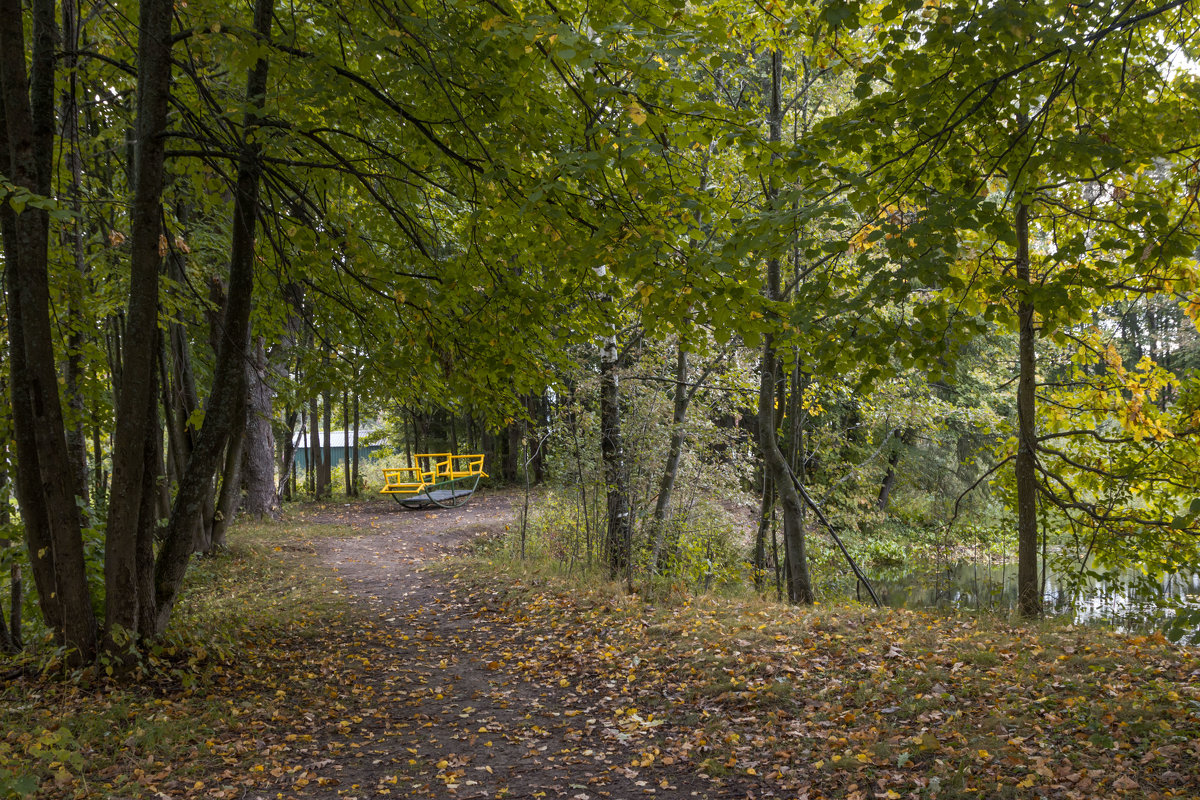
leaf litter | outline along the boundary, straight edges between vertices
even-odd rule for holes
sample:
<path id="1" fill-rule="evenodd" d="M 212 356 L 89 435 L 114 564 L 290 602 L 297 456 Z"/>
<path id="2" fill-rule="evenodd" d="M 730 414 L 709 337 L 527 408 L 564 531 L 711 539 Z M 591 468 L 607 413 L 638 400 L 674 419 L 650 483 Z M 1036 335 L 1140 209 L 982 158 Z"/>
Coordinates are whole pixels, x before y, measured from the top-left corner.
<path id="1" fill-rule="evenodd" d="M 0 787 L 36 778 L 38 797 L 109 798 L 565 798 L 702 797 L 711 798 L 1200 797 L 1200 659 L 1155 637 L 1127 636 L 1089 627 L 1018 627 L 999 621 L 843 606 L 791 609 L 772 604 L 711 598 L 642 597 L 603 587 L 582 589 L 475 557 L 436 561 L 476 535 L 499 532 L 512 516 L 507 497 L 491 494 L 472 506 L 419 517 L 371 504 L 309 515 L 304 523 L 350 523 L 364 536 L 314 539 L 317 556 L 287 552 L 275 580 L 288 587 L 289 569 L 335 573 L 323 589 L 343 601 L 331 608 L 272 617 L 269 627 L 250 627 L 227 648 L 185 641 L 150 667 L 157 678 L 142 688 L 122 688 L 96 680 L 25 676 L 4 688 L 6 734 L 0 736 Z"/>

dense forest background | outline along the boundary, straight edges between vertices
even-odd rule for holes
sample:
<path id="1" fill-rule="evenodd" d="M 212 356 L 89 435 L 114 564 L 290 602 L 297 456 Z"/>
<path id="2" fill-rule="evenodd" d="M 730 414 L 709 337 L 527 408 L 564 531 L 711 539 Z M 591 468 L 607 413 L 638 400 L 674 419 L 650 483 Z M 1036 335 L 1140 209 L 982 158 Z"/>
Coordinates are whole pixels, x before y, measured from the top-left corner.
<path id="1" fill-rule="evenodd" d="M 293 470 L 296 434 L 359 429 L 398 459 L 428 450 L 485 451 L 494 480 L 549 485 L 519 531 L 519 549 L 633 583 L 661 578 L 700 590 L 740 581 L 798 604 L 848 586 L 835 532 L 858 562 L 875 567 L 970 551 L 1016 557 L 1020 613 L 1040 615 L 1048 561 L 1077 576 L 1132 571 L 1148 584 L 1200 564 L 1198 296 L 1200 94 L 1195 3 L 888 1 L 520 4 L 505 0 L 342 4 L 0 0 L 0 215 L 6 296 L 0 530 L 7 596 L 0 647 L 18 649 L 27 630 L 45 626 L 83 662 L 163 635 L 193 554 L 220 551 L 234 514 L 276 515 L 285 501 L 377 486 L 376 463 L 351 459 L 335 474 L 328 454 Z"/>

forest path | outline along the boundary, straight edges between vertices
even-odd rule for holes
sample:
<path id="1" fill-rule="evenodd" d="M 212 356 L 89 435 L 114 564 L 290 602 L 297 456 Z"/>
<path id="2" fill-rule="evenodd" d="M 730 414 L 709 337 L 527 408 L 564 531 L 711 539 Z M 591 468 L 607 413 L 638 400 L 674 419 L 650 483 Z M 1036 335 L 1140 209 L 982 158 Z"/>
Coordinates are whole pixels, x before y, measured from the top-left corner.
<path id="1" fill-rule="evenodd" d="M 327 687 L 339 714 L 313 714 L 308 767 L 323 778 L 304 786 L 291 785 L 284 797 L 537 798 L 745 797 L 745 791 L 729 794 L 681 764 L 633 767 L 641 749 L 570 688 L 567 678 L 550 685 L 530 683 L 520 674 L 520 643 L 505 635 L 488 607 L 489 597 L 470 597 L 450 586 L 449 578 L 425 567 L 483 535 L 497 535 L 516 522 L 522 496 L 518 493 L 481 493 L 460 509 L 405 510 L 385 499 L 327 509 L 309 517 L 310 521 L 348 525 L 363 535 L 322 541 L 317 551 L 365 615 L 357 646 L 341 656 L 356 663 L 352 670 L 340 670 L 342 685 Z"/>

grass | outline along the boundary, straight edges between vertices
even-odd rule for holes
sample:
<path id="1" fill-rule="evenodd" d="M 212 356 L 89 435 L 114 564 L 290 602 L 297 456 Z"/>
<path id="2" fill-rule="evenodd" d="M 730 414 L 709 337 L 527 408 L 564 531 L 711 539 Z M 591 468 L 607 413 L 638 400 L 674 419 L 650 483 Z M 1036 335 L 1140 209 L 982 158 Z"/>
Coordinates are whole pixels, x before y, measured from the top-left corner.
<path id="1" fill-rule="evenodd" d="M 610 687 L 588 702 L 645 709 L 666 720 L 658 745 L 668 755 L 692 762 L 717 782 L 756 780 L 782 796 L 869 797 L 1200 797 L 1200 662 L 1200 653 L 1171 646 L 1160 636 L 1130 636 L 1099 628 L 1053 622 L 1018 624 L 1006 617 L 873 609 L 848 603 L 793 609 L 751 597 L 628 594 L 619 586 L 593 581 L 583 587 L 533 565 L 497 560 L 494 551 L 454 567 L 463 595 L 493 597 L 496 585 L 507 587 L 489 607 L 522 609 L 524 622 L 509 616 L 501 628 L 518 640 L 573 641 L 570 660 L 556 658 L 556 649 L 541 654 L 526 678 L 538 682 L 571 668 L 582 686 Z M 603 639 L 588 643 L 591 631 L 604 631 Z"/>
<path id="2" fill-rule="evenodd" d="M 628 737 L 631 764 L 657 763 L 706 774 L 721 793 L 847 798 L 1198 797 L 1200 788 L 1200 656 L 1152 636 L 1134 636 L 1052 622 L 1022 626 L 1004 618 L 872 609 L 850 603 L 791 608 L 754 597 L 697 597 L 675 590 L 634 594 L 595 575 L 567 575 L 539 564 L 511 561 L 505 542 L 492 542 L 468 559 L 449 564 L 445 579 L 460 601 L 472 603 L 496 635 L 476 657 L 541 687 L 568 687 L 586 714 Z M 239 798 L 266 785 L 314 788 L 323 779 L 306 771 L 319 731 L 336 732 L 377 704 L 353 694 L 355 677 L 371 667 L 372 647 L 388 646 L 379 623 L 375 637 L 317 564 L 316 539 L 347 534 L 348 529 L 307 523 L 239 526 L 231 533 L 231 552 L 194 563 L 171 636 L 146 654 L 138 684 L 115 685 L 97 668 L 65 673 L 51 659 L 21 662 L 27 673 L 0 688 L 0 798 Z"/>
<path id="3" fill-rule="evenodd" d="M 247 524 L 235 528 L 228 553 L 194 560 L 168 636 L 143 655 L 133 682 L 117 683 L 109 680 L 102 665 L 65 673 L 48 650 L 36 650 L 0 668 L 17 668 L 25 673 L 0 689 L 0 798 L 22 797 L 69 798 L 148 797 L 186 793 L 218 797 L 227 790 L 212 782 L 231 758 L 260 761 L 265 771 L 271 755 L 245 743 L 246 735 L 271 707 L 262 701 L 264 687 L 273 681 L 271 670 L 342 615 L 343 599 L 316 569 L 312 539 L 345 534 L 347 529 L 334 526 Z"/>

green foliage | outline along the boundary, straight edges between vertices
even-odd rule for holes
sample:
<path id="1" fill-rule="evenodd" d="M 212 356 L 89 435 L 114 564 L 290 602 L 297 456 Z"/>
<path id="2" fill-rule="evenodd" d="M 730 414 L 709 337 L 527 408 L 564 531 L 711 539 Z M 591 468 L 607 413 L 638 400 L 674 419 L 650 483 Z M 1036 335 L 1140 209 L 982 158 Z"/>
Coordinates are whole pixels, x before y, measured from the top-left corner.
<path id="1" fill-rule="evenodd" d="M 747 576 L 745 532 L 732 517 L 714 504 L 706 502 L 688 509 L 686 516 L 675 516 L 660 530 L 649 529 L 638 540 L 635 574 L 644 578 L 681 587 L 686 591 L 698 593 L 743 587 Z M 595 571 L 598 575 L 605 571 L 599 555 L 604 532 L 602 516 L 583 506 L 576 487 L 566 486 L 537 493 L 525 525 L 520 520 L 508 527 L 503 540 L 503 551 L 508 559 L 527 561 L 536 568 L 550 568 L 566 573 Z M 661 545 L 656 549 L 654 541 L 661 536 Z M 657 566 L 651 563 L 657 549 Z"/>

